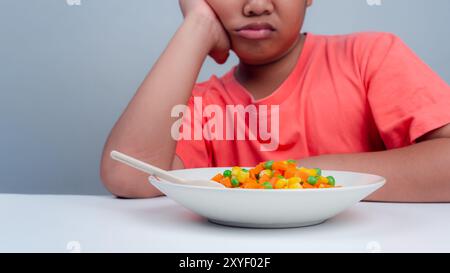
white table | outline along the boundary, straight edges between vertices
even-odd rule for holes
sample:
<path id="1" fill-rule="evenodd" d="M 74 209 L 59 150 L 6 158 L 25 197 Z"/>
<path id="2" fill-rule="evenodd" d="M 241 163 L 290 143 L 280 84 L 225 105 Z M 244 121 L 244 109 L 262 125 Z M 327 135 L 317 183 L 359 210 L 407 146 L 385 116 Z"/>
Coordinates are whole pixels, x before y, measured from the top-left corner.
<path id="1" fill-rule="evenodd" d="M 320 225 L 303 228 L 270 230 L 235 228 L 216 225 L 185 209 L 166 197 L 144 200 L 123 200 L 105 196 L 33 195 L 20 195 L 0 194 L 0 252 L 189 252 L 356 252 L 450 252 L 450 204 L 406 204 L 360 203 L 334 218 Z"/>

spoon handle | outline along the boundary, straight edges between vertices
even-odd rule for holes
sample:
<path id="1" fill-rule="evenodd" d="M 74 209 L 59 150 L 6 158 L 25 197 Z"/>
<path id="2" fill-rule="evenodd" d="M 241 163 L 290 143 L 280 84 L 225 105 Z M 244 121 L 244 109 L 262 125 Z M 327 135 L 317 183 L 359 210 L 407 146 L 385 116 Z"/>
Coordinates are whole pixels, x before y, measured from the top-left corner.
<path id="1" fill-rule="evenodd" d="M 161 178 L 170 182 L 173 182 L 181 184 L 186 184 L 185 180 L 175 176 L 164 170 L 157 167 L 136 159 L 124 154 L 117 151 L 112 151 L 110 155 L 113 159 L 125 164 L 129 166 L 144 172 Z"/>

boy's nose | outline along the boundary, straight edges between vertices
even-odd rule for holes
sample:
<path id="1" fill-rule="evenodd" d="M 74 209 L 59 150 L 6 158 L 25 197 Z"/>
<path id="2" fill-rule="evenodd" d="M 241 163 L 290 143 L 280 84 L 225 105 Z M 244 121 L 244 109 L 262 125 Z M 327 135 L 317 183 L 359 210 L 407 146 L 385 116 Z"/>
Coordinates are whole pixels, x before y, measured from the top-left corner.
<path id="1" fill-rule="evenodd" d="M 273 12 L 274 8 L 272 1 L 273 0 L 247 0 L 245 4 L 244 9 L 243 11 L 245 16 L 250 17 L 252 16 L 269 15 Z"/>

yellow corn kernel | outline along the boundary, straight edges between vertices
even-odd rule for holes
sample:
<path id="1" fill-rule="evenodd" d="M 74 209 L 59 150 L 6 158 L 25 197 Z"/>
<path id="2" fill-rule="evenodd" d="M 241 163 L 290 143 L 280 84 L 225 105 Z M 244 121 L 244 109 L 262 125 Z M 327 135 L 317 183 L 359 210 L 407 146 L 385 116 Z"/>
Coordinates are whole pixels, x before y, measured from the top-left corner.
<path id="1" fill-rule="evenodd" d="M 301 178 L 299 177 L 292 177 L 288 179 L 288 185 L 299 183 L 301 182 Z"/>
<path id="2" fill-rule="evenodd" d="M 320 176 L 319 178 L 319 182 L 323 183 L 328 184 L 329 182 L 328 178 L 323 176 Z"/>
<path id="3" fill-rule="evenodd" d="M 236 176 L 234 177 L 238 176 L 238 175 L 241 170 L 241 168 L 239 167 L 232 167 L 232 176 Z"/>
<path id="4" fill-rule="evenodd" d="M 275 184 L 275 188 L 278 189 L 283 189 L 287 187 L 288 185 L 288 183 L 286 179 L 279 179 Z"/>
<path id="5" fill-rule="evenodd" d="M 245 172 L 241 170 L 237 175 L 237 178 L 239 182 L 244 183 L 249 177 L 249 172 Z"/>
<path id="6" fill-rule="evenodd" d="M 291 183 L 293 184 L 289 184 L 289 189 L 301 189 L 303 188 L 300 183 Z"/>
<path id="7" fill-rule="evenodd" d="M 310 169 L 303 167 L 302 166 L 299 170 L 303 172 L 308 174 L 310 176 L 315 176 L 317 175 L 317 171 L 314 169 Z"/>
<path id="8" fill-rule="evenodd" d="M 313 169 L 309 169 L 308 171 L 311 177 L 312 176 L 317 176 L 317 170 Z"/>

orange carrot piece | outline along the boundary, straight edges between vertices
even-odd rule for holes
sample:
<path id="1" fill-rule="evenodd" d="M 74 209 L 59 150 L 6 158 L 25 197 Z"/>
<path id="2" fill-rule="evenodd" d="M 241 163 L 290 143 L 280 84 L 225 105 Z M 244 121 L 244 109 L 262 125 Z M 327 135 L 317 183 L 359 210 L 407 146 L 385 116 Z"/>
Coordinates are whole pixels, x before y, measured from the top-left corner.
<path id="1" fill-rule="evenodd" d="M 258 172 L 256 172 L 255 169 L 251 169 L 249 172 L 250 179 L 251 178 L 256 180 L 256 174 L 260 173 Z"/>
<path id="2" fill-rule="evenodd" d="M 256 174 L 259 174 L 262 170 L 266 169 L 264 167 L 264 163 L 261 163 L 259 164 L 253 169 Z"/>
<path id="3" fill-rule="evenodd" d="M 314 186 L 306 182 L 305 182 L 302 184 L 303 188 L 308 189 L 316 188 Z"/>
<path id="4" fill-rule="evenodd" d="M 283 176 L 283 173 L 279 170 L 275 170 L 273 173 L 273 177 Z"/>
<path id="5" fill-rule="evenodd" d="M 264 176 L 260 177 L 259 182 L 261 184 L 269 181 L 270 180 L 270 176 L 266 175 L 262 175 Z"/>
<path id="6" fill-rule="evenodd" d="M 225 187 L 229 188 L 233 188 L 232 187 L 231 181 L 229 177 L 226 177 L 222 179 L 220 183 L 222 183 Z"/>
<path id="7" fill-rule="evenodd" d="M 259 184 L 255 182 L 249 182 L 251 183 L 247 183 L 243 184 L 243 188 L 246 189 L 257 189 L 259 188 Z"/>
<path id="8" fill-rule="evenodd" d="M 277 177 L 272 177 L 269 181 L 270 184 L 271 182 L 273 188 L 274 187 L 275 187 L 276 182 L 280 179 Z"/>
<path id="9" fill-rule="evenodd" d="M 285 165 L 282 161 L 278 161 L 273 163 L 272 168 L 273 170 L 286 171 L 288 167 L 286 163 Z"/>
<path id="10" fill-rule="evenodd" d="M 297 169 L 294 167 L 290 167 L 285 171 L 284 176 L 284 177 L 288 179 L 293 177 L 296 176 Z"/>
<path id="11" fill-rule="evenodd" d="M 220 173 L 218 174 L 211 179 L 212 180 L 216 182 L 220 183 L 223 178 L 223 175 Z"/>
<path id="12" fill-rule="evenodd" d="M 302 180 L 303 181 L 307 181 L 307 180 L 309 176 L 310 175 L 305 172 L 303 172 L 299 170 L 297 170 L 295 174 L 296 177 L 300 177 Z"/>

